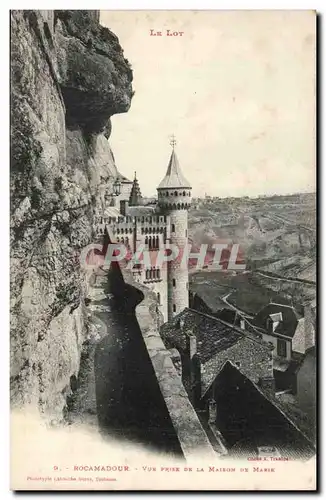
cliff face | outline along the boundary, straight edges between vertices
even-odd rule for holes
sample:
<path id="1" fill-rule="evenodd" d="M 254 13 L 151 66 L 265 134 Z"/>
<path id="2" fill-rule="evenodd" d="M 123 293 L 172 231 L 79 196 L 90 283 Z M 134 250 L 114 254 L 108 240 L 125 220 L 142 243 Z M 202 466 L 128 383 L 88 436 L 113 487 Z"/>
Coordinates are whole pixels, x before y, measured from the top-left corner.
<path id="1" fill-rule="evenodd" d="M 11 81 L 12 85 L 11 108 L 11 376 L 12 406 L 32 405 L 49 418 L 61 419 L 71 387 L 71 382 L 78 373 L 82 348 L 87 335 L 87 316 L 85 312 L 84 299 L 87 293 L 87 278 L 81 269 L 79 258 L 80 250 L 93 241 L 94 214 L 102 213 L 105 193 L 112 193 L 112 185 L 118 172 L 107 140 L 111 131 L 110 118 L 113 114 L 126 112 L 130 106 L 132 95 L 132 72 L 115 35 L 100 25 L 98 11 L 13 11 L 11 21 Z"/>

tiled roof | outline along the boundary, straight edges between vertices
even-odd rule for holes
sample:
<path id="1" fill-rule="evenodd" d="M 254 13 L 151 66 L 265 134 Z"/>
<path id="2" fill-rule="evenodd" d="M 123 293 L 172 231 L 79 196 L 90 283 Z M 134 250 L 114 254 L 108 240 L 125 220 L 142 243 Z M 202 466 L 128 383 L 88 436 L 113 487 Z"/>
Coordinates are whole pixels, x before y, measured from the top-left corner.
<path id="1" fill-rule="evenodd" d="M 190 183 L 186 180 L 181 171 L 177 157 L 174 149 L 173 148 L 171 155 L 167 171 L 165 176 L 159 185 L 157 189 L 174 188 L 191 188 Z"/>
<path id="2" fill-rule="evenodd" d="M 222 295 L 223 291 L 225 291 L 225 288 L 221 286 L 220 287 L 216 286 L 212 287 L 208 282 L 208 284 L 202 283 L 196 284 L 198 283 L 191 283 L 190 287 L 193 292 L 208 306 L 210 310 L 214 313 L 221 310 L 226 308 L 226 304 L 220 299 L 219 294 Z"/>
<path id="3" fill-rule="evenodd" d="M 314 455 L 314 446 L 311 440 L 300 427 L 299 423 L 292 413 L 290 416 L 283 406 L 283 405 L 278 402 L 274 396 L 268 393 L 261 388 L 244 374 L 241 369 L 229 361 L 227 361 L 222 368 L 216 378 L 219 377 L 224 376 L 225 380 L 231 380 L 231 372 L 237 373 L 237 376 L 244 382 L 243 389 L 247 388 L 247 391 L 250 386 L 256 390 L 264 400 L 274 407 L 278 412 L 281 418 L 282 418 L 299 434 L 297 435 L 305 441 L 305 445 L 310 449 L 310 453 Z"/>
<path id="4" fill-rule="evenodd" d="M 241 332 L 217 318 L 187 308 L 169 322 L 162 326 L 162 336 L 170 346 L 182 351 L 186 349 L 186 338 L 185 331 L 195 335 L 197 340 L 197 353 L 201 362 L 206 363 L 218 353 L 227 349 L 241 340 L 245 336 Z M 180 320 L 184 322 L 181 330 L 180 326 Z"/>
<path id="5" fill-rule="evenodd" d="M 293 338 L 297 325 L 298 321 L 301 317 L 297 311 L 293 307 L 282 304 L 270 303 L 261 309 L 256 315 L 252 321 L 252 324 L 258 327 L 266 330 L 267 326 L 267 319 L 273 315 L 282 312 L 282 321 L 278 325 L 275 332 L 290 338 Z"/>

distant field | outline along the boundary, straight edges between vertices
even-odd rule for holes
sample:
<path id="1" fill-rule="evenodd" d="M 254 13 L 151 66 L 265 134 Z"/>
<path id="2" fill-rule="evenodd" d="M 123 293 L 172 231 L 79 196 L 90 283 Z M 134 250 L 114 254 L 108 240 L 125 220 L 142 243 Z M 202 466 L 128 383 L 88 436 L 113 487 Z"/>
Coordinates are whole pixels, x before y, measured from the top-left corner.
<path id="1" fill-rule="evenodd" d="M 280 301 L 283 303 L 290 303 L 290 300 L 285 298 L 283 295 L 267 288 L 263 285 L 253 282 L 251 273 L 244 274 L 242 273 L 234 274 L 227 271 L 223 272 L 211 272 L 199 272 L 192 275 L 190 282 L 190 290 L 193 291 L 203 290 L 204 297 L 209 293 L 209 301 L 207 300 L 208 305 L 212 306 L 214 302 L 218 303 L 220 299 L 231 292 L 227 300 L 232 305 L 249 314 L 254 314 L 260 310 L 263 306 L 271 301 Z"/>
<path id="2" fill-rule="evenodd" d="M 258 269 L 261 265 L 284 276 L 297 276 L 303 279 L 315 280 L 316 214 L 316 198 L 314 193 L 283 196 L 264 197 L 255 199 L 245 198 L 213 199 L 196 200 L 195 208 L 191 209 L 189 215 L 189 235 L 195 244 L 223 241 L 238 243 L 243 253 L 249 269 Z M 293 263 L 288 264 L 294 256 Z"/>

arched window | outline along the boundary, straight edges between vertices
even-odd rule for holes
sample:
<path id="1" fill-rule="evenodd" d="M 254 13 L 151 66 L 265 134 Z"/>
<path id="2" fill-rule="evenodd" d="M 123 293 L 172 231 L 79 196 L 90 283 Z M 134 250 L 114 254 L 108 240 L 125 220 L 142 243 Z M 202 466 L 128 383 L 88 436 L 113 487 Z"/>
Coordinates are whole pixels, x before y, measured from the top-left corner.
<path id="1" fill-rule="evenodd" d="M 176 306 L 177 305 L 173 304 L 173 312 L 176 312 Z"/>
<path id="2" fill-rule="evenodd" d="M 175 224 L 172 223 L 171 226 L 171 231 L 174 232 L 175 232 Z"/>
<path id="3" fill-rule="evenodd" d="M 148 245 L 148 236 L 146 236 L 145 239 L 145 245 Z"/>
<path id="4" fill-rule="evenodd" d="M 158 303 L 160 306 L 161 303 L 161 299 L 160 294 L 158 291 L 157 296 Z"/>
<path id="5" fill-rule="evenodd" d="M 169 194 L 167 190 L 165 194 L 167 197 Z"/>
<path id="6" fill-rule="evenodd" d="M 175 190 L 174 195 L 177 196 L 178 194 L 177 190 L 176 192 Z"/>
<path id="7" fill-rule="evenodd" d="M 183 196 L 186 196 L 186 192 L 184 190 L 183 192 Z"/>
<path id="8" fill-rule="evenodd" d="M 147 269 L 145 273 L 146 279 L 147 281 L 150 277 L 150 271 Z"/>
<path id="9" fill-rule="evenodd" d="M 121 238 L 121 243 L 124 243 L 124 237 Z"/>
<path id="10" fill-rule="evenodd" d="M 171 280 L 173 281 L 173 287 L 177 286 L 176 285 L 176 280 L 175 279 Z"/>
<path id="11" fill-rule="evenodd" d="M 152 238 L 150 235 L 149 240 L 149 248 L 151 251 L 152 247 Z"/>
<path id="12" fill-rule="evenodd" d="M 159 249 L 159 238 L 157 235 L 156 240 L 156 249 Z"/>
<path id="13" fill-rule="evenodd" d="M 158 269 L 157 272 L 157 278 L 160 279 L 160 269 Z"/>

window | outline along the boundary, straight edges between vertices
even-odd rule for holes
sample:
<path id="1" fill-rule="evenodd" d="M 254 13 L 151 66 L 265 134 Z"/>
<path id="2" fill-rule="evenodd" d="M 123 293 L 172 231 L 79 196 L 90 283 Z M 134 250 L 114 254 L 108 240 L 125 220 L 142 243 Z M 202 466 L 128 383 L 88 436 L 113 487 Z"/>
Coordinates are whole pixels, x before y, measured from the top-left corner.
<path id="1" fill-rule="evenodd" d="M 171 231 L 174 232 L 175 232 L 175 224 L 172 223 L 171 226 Z"/>
<path id="2" fill-rule="evenodd" d="M 158 291 L 157 296 L 158 303 L 160 306 L 161 303 L 160 294 Z"/>
<path id="3" fill-rule="evenodd" d="M 281 339 L 277 339 L 277 355 L 281 357 L 286 357 L 287 350 L 286 341 Z"/>
<path id="4" fill-rule="evenodd" d="M 235 364 L 239 369 L 241 366 L 241 362 L 237 361 L 236 360 Z"/>
<path id="5" fill-rule="evenodd" d="M 173 287 L 177 286 L 176 285 L 176 281 L 177 280 L 173 279 Z"/>
<path id="6" fill-rule="evenodd" d="M 176 306 L 177 305 L 173 304 L 173 312 L 176 312 Z"/>

